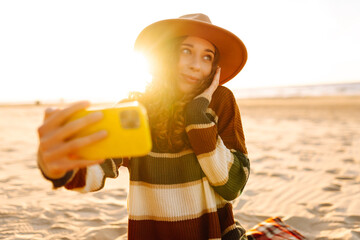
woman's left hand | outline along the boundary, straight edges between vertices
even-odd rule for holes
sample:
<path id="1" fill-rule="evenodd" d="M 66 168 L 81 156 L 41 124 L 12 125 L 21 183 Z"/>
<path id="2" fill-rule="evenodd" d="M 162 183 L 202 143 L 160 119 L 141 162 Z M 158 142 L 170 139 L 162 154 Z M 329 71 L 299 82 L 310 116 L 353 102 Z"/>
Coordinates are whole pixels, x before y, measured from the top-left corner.
<path id="1" fill-rule="evenodd" d="M 213 94 L 219 85 L 219 83 L 221 68 L 219 67 L 218 66 L 212 82 L 210 86 L 202 93 L 195 98 L 202 97 L 204 97 L 209 100 L 210 103 Z"/>

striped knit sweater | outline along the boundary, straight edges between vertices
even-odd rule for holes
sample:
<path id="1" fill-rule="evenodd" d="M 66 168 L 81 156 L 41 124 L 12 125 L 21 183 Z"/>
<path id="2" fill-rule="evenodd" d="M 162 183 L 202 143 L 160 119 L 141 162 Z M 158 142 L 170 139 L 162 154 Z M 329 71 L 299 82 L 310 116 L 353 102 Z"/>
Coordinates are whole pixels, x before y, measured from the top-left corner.
<path id="1" fill-rule="evenodd" d="M 244 229 L 234 220 L 231 201 L 240 195 L 247 181 L 249 174 L 249 163 L 239 110 L 232 92 L 227 88 L 220 86 L 214 93 L 210 103 L 206 98 L 200 97 L 195 99 L 186 106 L 186 131 L 192 148 L 178 153 L 160 152 L 154 149 L 147 156 L 129 159 L 107 159 L 104 163 L 75 171 L 68 175 L 62 184 L 58 183 L 56 187 L 63 185 L 68 189 L 76 190 L 82 192 L 96 191 L 102 188 L 107 177 L 113 178 L 118 176 L 118 167 L 123 166 L 128 167 L 130 178 L 130 186 L 128 196 L 128 209 L 129 213 L 128 232 L 128 239 L 145 239 L 149 240 L 172 239 L 188 239 L 246 239 Z"/>

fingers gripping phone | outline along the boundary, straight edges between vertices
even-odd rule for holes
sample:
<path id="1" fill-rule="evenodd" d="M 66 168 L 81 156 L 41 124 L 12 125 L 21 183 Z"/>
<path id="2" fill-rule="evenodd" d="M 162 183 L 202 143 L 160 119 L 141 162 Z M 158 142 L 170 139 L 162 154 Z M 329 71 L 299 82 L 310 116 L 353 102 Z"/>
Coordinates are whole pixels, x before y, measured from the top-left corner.
<path id="1" fill-rule="evenodd" d="M 105 130 L 109 133 L 106 138 L 95 143 L 84 147 L 80 149 L 76 152 L 76 155 L 90 160 L 108 158 L 129 157 L 142 156 L 150 152 L 152 147 L 151 136 L 148 120 L 145 107 L 136 101 L 132 102 L 121 103 L 113 108 L 109 108 L 88 110 L 84 110 L 77 113 L 70 119 L 70 122 L 93 112 L 101 111 L 103 114 L 103 119 L 96 123 L 80 131 L 74 138 L 86 136 L 101 130 Z"/>

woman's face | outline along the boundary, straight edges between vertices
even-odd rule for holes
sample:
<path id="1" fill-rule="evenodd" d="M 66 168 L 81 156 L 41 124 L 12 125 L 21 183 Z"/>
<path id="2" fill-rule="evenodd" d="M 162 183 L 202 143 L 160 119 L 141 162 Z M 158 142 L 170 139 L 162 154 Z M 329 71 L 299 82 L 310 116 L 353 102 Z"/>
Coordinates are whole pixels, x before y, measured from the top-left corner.
<path id="1" fill-rule="evenodd" d="M 211 72 L 215 54 L 215 47 L 208 41 L 199 37 L 189 36 L 182 42 L 180 46 L 180 50 L 178 66 L 179 80 L 178 79 L 179 88 L 182 93 L 189 93 L 199 86 L 200 83 L 209 76 Z"/>

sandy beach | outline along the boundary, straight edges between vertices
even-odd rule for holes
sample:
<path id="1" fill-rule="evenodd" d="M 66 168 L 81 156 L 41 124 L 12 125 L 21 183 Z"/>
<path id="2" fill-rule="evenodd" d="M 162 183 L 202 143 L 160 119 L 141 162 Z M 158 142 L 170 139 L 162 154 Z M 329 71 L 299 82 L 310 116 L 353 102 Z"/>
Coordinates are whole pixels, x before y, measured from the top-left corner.
<path id="1" fill-rule="evenodd" d="M 235 216 L 245 228 L 250 228 L 269 217 L 279 216 L 286 223 L 308 238 L 321 240 L 330 239 L 360 239 L 360 97 L 315 97 L 311 98 L 239 99 L 238 103 L 241 113 L 251 165 L 251 175 L 244 192 L 234 203 Z M 82 194 L 61 189 L 52 191 L 51 184 L 42 177 L 36 165 L 37 128 L 41 123 L 45 106 L 8 106 L 2 105 L 0 111 L 0 239 L 102 239 L 126 239 L 127 225 L 127 217 L 126 200 L 128 188 L 128 176 L 126 168 L 121 168 L 120 178 L 108 180 L 104 189 L 98 192 Z"/>

